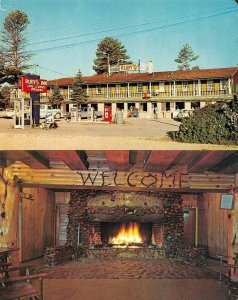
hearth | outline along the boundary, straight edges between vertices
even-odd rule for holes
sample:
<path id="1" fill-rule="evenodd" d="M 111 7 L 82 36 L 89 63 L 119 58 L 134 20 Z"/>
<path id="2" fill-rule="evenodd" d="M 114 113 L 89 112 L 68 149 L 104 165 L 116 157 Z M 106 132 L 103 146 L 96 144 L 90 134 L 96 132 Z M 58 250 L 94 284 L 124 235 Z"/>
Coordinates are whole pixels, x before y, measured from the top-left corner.
<path id="1" fill-rule="evenodd" d="M 151 244 L 151 238 L 152 224 L 140 224 L 136 222 L 130 222 L 128 223 L 101 223 L 101 230 L 102 242 L 103 244 L 113 248 L 132 248 L 145 247 Z"/>
<path id="2" fill-rule="evenodd" d="M 158 193 L 154 192 L 111 192 L 101 191 L 85 190 L 83 191 L 72 191 L 68 210 L 69 223 L 67 229 L 67 244 L 76 247 L 81 247 L 85 256 L 90 258 L 105 257 L 127 257 L 158 258 L 162 257 L 179 258 L 183 257 L 187 248 L 184 239 L 184 229 L 182 199 L 180 194 L 168 192 L 162 192 Z M 130 234 L 137 234 L 132 239 L 124 238 L 125 233 Z"/>

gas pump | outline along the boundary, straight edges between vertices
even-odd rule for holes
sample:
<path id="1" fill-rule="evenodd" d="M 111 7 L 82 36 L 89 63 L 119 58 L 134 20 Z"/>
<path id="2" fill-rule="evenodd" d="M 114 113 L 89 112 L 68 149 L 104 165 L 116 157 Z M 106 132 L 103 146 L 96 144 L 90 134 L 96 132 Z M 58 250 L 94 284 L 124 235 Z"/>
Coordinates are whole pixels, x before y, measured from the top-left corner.
<path id="1" fill-rule="evenodd" d="M 111 122 L 112 118 L 112 107 L 109 105 L 104 105 L 104 121 L 109 122 Z"/>

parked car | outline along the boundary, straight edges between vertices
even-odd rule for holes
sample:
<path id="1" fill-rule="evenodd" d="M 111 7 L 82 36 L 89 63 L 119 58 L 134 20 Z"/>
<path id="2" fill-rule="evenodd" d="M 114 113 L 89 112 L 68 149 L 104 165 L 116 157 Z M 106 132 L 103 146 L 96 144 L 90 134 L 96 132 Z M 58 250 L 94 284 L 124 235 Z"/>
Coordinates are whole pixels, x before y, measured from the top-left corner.
<path id="1" fill-rule="evenodd" d="M 177 109 L 173 111 L 172 114 L 172 118 L 176 120 L 177 118 L 178 120 L 178 114 L 182 111 L 179 109 Z"/>
<path id="2" fill-rule="evenodd" d="M 80 108 L 78 112 L 78 115 L 82 118 L 91 118 L 91 107 L 82 107 L 84 108 Z M 101 118 L 103 117 L 103 113 L 100 111 L 94 110 L 94 117 L 97 118 Z"/>
<path id="3" fill-rule="evenodd" d="M 5 113 L 5 118 L 13 118 L 15 114 L 15 113 L 14 109 L 8 109 L 10 110 L 6 110 Z"/>
<path id="4" fill-rule="evenodd" d="M 5 118 L 6 117 L 6 113 L 5 109 L 1 108 L 0 109 L 0 118 Z"/>
<path id="5" fill-rule="evenodd" d="M 45 118 L 48 113 L 52 113 L 54 118 L 57 119 L 59 119 L 63 117 L 63 111 L 62 113 L 61 109 L 55 109 L 51 107 L 53 106 L 46 104 L 44 105 L 40 105 L 40 118 Z"/>
<path id="6" fill-rule="evenodd" d="M 177 115 L 177 119 L 181 121 L 182 119 L 187 118 L 193 114 L 193 110 L 182 109 Z"/>

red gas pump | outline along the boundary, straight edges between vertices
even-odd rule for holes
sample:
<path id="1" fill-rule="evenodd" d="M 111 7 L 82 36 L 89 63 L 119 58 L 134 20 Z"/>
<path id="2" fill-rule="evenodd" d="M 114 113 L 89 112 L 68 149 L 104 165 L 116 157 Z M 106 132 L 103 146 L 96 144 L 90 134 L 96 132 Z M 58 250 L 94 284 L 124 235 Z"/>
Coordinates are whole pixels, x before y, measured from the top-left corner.
<path id="1" fill-rule="evenodd" d="M 112 107 L 108 105 L 104 105 L 104 121 L 109 122 L 111 122 L 112 118 Z"/>

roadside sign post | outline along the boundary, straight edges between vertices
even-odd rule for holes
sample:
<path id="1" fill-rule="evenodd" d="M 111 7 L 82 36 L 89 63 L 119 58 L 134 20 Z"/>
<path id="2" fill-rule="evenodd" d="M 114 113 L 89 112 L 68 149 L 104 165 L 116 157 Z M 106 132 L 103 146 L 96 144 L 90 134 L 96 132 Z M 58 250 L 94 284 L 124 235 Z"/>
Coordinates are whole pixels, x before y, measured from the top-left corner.
<path id="1" fill-rule="evenodd" d="M 32 114 L 33 124 L 38 125 L 39 125 L 40 121 L 40 93 L 47 93 L 47 80 L 40 79 L 40 76 L 36 75 L 29 74 L 27 75 L 22 77 L 21 80 L 21 88 L 23 92 L 27 92 L 30 93 L 30 96 L 32 100 Z"/>

